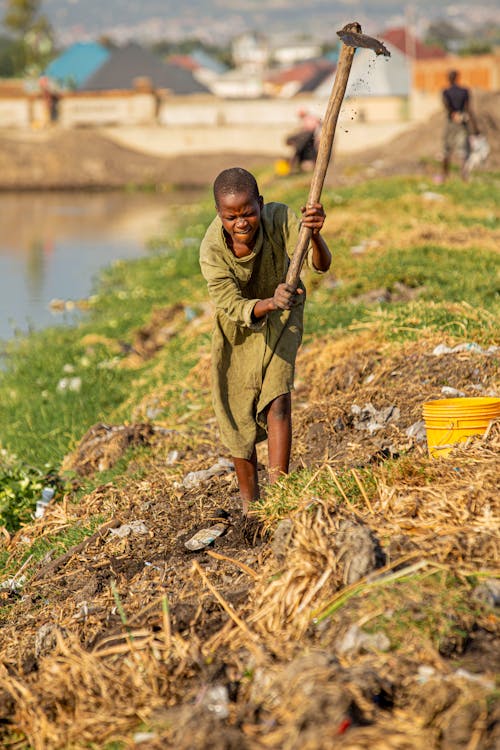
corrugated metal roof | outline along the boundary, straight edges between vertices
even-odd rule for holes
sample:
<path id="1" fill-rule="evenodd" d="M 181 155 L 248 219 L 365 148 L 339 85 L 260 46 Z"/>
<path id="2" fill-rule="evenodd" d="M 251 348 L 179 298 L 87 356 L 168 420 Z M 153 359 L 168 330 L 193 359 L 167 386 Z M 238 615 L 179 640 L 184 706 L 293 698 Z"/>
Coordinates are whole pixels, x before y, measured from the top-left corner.
<path id="1" fill-rule="evenodd" d="M 436 46 L 432 46 L 424 44 L 417 38 L 405 27 L 394 27 L 383 32 L 381 36 L 382 40 L 387 41 L 403 53 L 415 59 L 433 59 L 446 57 L 446 51 Z"/>
<path id="2" fill-rule="evenodd" d="M 85 83 L 80 89 L 89 91 L 118 90 L 128 90 L 133 88 L 134 78 L 145 77 L 150 79 L 153 87 L 157 89 L 168 89 L 177 94 L 209 93 L 208 89 L 194 77 L 190 71 L 162 61 L 162 60 L 133 42 L 123 47 L 114 50 L 109 58 Z"/>
<path id="3" fill-rule="evenodd" d="M 68 48 L 58 57 L 51 62 L 46 69 L 43 74 L 65 86 L 78 88 L 99 68 L 106 62 L 110 55 L 109 50 L 102 45 L 95 42 L 80 42 L 73 45 Z"/>

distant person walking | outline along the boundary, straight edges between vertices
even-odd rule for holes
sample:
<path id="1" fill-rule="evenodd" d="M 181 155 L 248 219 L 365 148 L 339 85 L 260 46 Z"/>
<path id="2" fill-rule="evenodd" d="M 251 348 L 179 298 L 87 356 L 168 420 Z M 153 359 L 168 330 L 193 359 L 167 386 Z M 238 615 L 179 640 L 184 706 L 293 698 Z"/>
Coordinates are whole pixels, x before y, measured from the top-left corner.
<path id="1" fill-rule="evenodd" d="M 475 117 L 471 105 L 471 98 L 469 89 L 458 85 L 459 71 L 453 70 L 448 73 L 449 86 L 441 92 L 447 117 L 444 135 L 444 149 L 442 167 L 442 182 L 448 178 L 453 155 L 456 154 L 460 158 L 462 179 L 467 180 L 468 174 L 466 164 L 470 154 L 470 136 L 479 134 Z"/>

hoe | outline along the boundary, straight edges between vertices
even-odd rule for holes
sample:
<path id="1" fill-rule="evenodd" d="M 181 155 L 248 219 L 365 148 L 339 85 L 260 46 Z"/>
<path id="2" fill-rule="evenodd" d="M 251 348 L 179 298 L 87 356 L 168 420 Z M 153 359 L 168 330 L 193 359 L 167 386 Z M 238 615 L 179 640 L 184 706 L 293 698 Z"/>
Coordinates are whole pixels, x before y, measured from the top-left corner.
<path id="1" fill-rule="evenodd" d="M 317 158 L 312 178 L 308 199 L 308 204 L 319 202 L 331 154 L 337 121 L 344 96 L 353 59 L 356 48 L 361 47 L 372 49 L 377 56 L 382 55 L 389 57 L 390 53 L 382 43 L 376 39 L 361 33 L 360 23 L 354 22 L 343 27 L 337 34 L 343 43 L 341 49 L 334 83 L 325 114 L 322 127 Z M 302 266 L 311 239 L 311 229 L 301 226 L 296 247 L 287 272 L 286 283 L 295 290 L 297 287 Z"/>

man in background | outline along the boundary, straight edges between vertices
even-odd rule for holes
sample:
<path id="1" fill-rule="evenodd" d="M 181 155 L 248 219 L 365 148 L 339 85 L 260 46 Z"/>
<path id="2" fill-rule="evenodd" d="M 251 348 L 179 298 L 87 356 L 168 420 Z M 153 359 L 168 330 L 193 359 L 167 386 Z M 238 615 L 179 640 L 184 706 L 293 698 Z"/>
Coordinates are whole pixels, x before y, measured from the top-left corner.
<path id="1" fill-rule="evenodd" d="M 313 169 L 316 161 L 319 143 L 319 138 L 321 130 L 321 121 L 317 116 L 305 109 L 299 109 L 298 114 L 300 122 L 300 129 L 296 132 L 289 136 L 286 140 L 287 145 L 292 146 L 294 150 L 290 162 L 290 167 L 291 171 L 309 171 Z"/>
<path id="2" fill-rule="evenodd" d="M 444 135 L 444 150 L 442 168 L 442 182 L 448 178 L 452 159 L 454 152 L 460 158 L 462 179 L 467 179 L 467 172 L 466 163 L 470 154 L 470 143 L 469 136 L 479 134 L 475 117 L 471 107 L 471 99 L 469 89 L 458 85 L 458 71 L 453 70 L 448 73 L 449 86 L 443 90 L 442 96 L 447 118 Z"/>

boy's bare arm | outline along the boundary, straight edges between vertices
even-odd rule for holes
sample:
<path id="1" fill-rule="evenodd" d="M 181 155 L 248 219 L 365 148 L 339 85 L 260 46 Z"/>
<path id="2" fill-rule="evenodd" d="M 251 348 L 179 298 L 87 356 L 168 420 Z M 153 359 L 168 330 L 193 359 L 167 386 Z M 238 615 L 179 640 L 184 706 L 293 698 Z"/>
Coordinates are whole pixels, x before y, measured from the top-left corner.
<path id="1" fill-rule="evenodd" d="M 304 294 L 302 289 L 293 290 L 290 286 L 285 283 L 281 283 L 277 287 L 273 296 L 265 299 L 259 300 L 254 307 L 252 315 L 257 320 L 262 318 L 270 312 L 280 309 L 281 310 L 291 309 L 295 303 L 297 294 Z"/>
<path id="2" fill-rule="evenodd" d="M 330 268 L 331 262 L 331 253 L 324 239 L 320 233 L 326 217 L 322 204 L 321 203 L 310 204 L 301 208 L 302 216 L 302 225 L 309 227 L 312 231 L 311 242 L 313 251 L 312 256 L 312 262 L 315 269 L 319 271 L 324 272 Z"/>
<path id="3" fill-rule="evenodd" d="M 322 272 L 328 271 L 331 263 L 331 253 L 324 239 L 320 233 L 324 223 L 325 217 L 324 209 L 320 203 L 315 203 L 301 208 L 302 216 L 302 224 L 312 230 L 311 242 L 312 248 L 312 262 L 315 269 Z M 252 317 L 257 320 L 262 318 L 270 312 L 279 309 L 284 310 L 291 309 L 295 303 L 297 295 L 303 294 L 303 290 L 299 289 L 295 290 L 286 283 L 282 283 L 277 286 L 273 297 L 259 300 L 253 308 Z"/>

